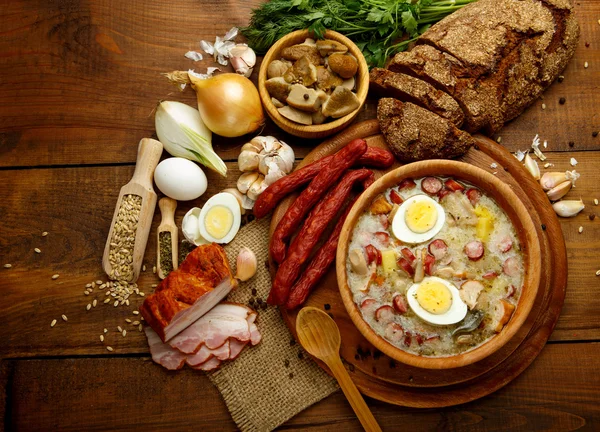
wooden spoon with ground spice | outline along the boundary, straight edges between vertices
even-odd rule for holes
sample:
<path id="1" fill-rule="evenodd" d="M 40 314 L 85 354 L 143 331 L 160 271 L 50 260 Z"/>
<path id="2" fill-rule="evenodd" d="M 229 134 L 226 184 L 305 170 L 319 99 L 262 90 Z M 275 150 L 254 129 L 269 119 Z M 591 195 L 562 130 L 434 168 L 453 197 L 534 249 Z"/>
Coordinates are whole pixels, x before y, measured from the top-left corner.
<path id="1" fill-rule="evenodd" d="M 161 222 L 157 230 L 157 273 L 160 279 L 164 279 L 170 272 L 178 267 L 178 230 L 175 224 L 174 215 L 177 205 L 177 201 L 167 197 L 165 197 L 159 200 L 159 207 L 161 212 L 162 218 Z"/>

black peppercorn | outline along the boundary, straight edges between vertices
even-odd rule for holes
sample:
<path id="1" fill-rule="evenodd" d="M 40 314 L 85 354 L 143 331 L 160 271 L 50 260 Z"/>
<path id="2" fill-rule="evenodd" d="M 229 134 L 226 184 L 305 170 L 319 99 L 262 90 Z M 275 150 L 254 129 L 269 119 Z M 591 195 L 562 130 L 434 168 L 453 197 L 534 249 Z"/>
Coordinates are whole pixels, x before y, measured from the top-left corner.
<path id="1" fill-rule="evenodd" d="M 569 141 L 568 146 L 569 144 L 569 147 L 573 148 L 575 144 L 574 141 Z"/>
<path id="2" fill-rule="evenodd" d="M 355 370 L 355 366 L 352 364 L 349 365 L 349 370 L 352 372 L 356 371 Z"/>
<path id="3" fill-rule="evenodd" d="M 542 223 L 541 228 L 544 232 L 546 230 L 546 226 L 547 225 L 543 224 Z"/>
<path id="4" fill-rule="evenodd" d="M 589 215 L 589 218 L 592 222 L 595 218 L 597 216 L 593 213 Z"/>
<path id="5" fill-rule="evenodd" d="M 289 377 L 289 379 L 293 379 L 294 376 L 293 373 L 290 372 Z"/>
<path id="6" fill-rule="evenodd" d="M 301 360 L 305 359 L 304 358 L 303 352 L 301 351 L 299 351 L 298 354 L 298 358 Z"/>
<path id="7" fill-rule="evenodd" d="M 325 304 L 324 307 L 325 310 L 330 310 L 331 308 L 330 304 Z"/>
<path id="8" fill-rule="evenodd" d="M 290 346 L 294 346 L 296 343 L 295 339 L 291 339 L 290 342 Z"/>
<path id="9" fill-rule="evenodd" d="M 558 77 L 558 82 L 561 83 L 562 83 L 564 79 L 564 75 L 563 77 L 562 75 Z"/>
<path id="10" fill-rule="evenodd" d="M 590 46 L 590 43 L 589 42 L 585 42 L 585 46 L 586 48 Z"/>
<path id="11" fill-rule="evenodd" d="M 396 364 L 394 360 L 390 360 L 389 365 L 390 368 L 395 368 L 396 366 Z"/>
<path id="12" fill-rule="evenodd" d="M 308 100 L 309 99 L 309 95 L 308 94 L 304 94 L 303 96 L 304 100 Z"/>
<path id="13" fill-rule="evenodd" d="M 592 136 L 595 137 L 597 137 L 599 133 L 599 131 L 594 131 L 593 133 L 592 131 Z"/>
<path id="14" fill-rule="evenodd" d="M 252 295 L 255 296 L 257 295 L 257 291 L 254 287 L 251 291 Z"/>
<path id="15" fill-rule="evenodd" d="M 566 101 L 566 98 L 565 97 L 561 97 L 559 100 L 559 104 L 564 105 Z"/>

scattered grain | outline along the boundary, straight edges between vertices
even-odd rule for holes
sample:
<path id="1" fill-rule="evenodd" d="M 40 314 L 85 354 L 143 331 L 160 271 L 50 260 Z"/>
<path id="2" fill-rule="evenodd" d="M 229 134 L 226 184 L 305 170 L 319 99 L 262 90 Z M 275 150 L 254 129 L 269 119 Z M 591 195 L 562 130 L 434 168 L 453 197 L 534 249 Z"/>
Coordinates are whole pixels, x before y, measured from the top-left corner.
<path id="1" fill-rule="evenodd" d="M 63 314 L 61 317 L 63 320 L 63 321 L 67 322 L 68 320 L 67 316 Z"/>
<path id="2" fill-rule="evenodd" d="M 145 296 L 145 293 L 140 291 L 139 294 L 142 298 L 143 297 Z"/>
<path id="3" fill-rule="evenodd" d="M 597 270 L 595 274 L 597 275 L 595 276 L 600 276 L 600 269 L 598 270 Z"/>
<path id="4" fill-rule="evenodd" d="M 579 233 L 582 233 L 583 231 L 583 226 L 580 226 L 578 230 Z"/>
<path id="5" fill-rule="evenodd" d="M 53 319 L 50 325 L 52 327 L 54 327 L 56 325 L 57 321 L 56 319 Z"/>
<path id="6" fill-rule="evenodd" d="M 101 334 L 100 337 L 99 336 L 101 342 L 104 342 L 104 335 Z"/>
<path id="7" fill-rule="evenodd" d="M 112 300 L 110 298 L 106 298 L 103 303 L 106 304 L 110 302 Z"/>
<path id="8" fill-rule="evenodd" d="M 142 332 L 143 327 L 142 324 L 139 324 L 138 328 L 139 332 Z"/>
<path id="9" fill-rule="evenodd" d="M 151 284 L 153 285 L 150 287 L 155 288 L 159 285 L 157 284 Z"/>
<path id="10" fill-rule="evenodd" d="M 498 142 L 496 143 L 501 143 L 502 141 L 502 137 L 500 136 L 498 136 L 496 140 Z"/>
<path id="11" fill-rule="evenodd" d="M 103 281 L 101 280 L 96 280 L 95 283 L 97 285 L 102 285 L 103 283 Z"/>
<path id="12" fill-rule="evenodd" d="M 38 248 L 34 248 L 34 251 L 39 254 L 41 253 L 41 250 Z"/>
<path id="13" fill-rule="evenodd" d="M 563 75 L 559 75 L 558 78 L 558 82 L 561 83 L 563 82 L 565 77 Z"/>
<path id="14" fill-rule="evenodd" d="M 117 330 L 120 332 L 121 332 L 124 330 L 120 327 L 122 326 L 117 326 Z"/>
<path id="15" fill-rule="evenodd" d="M 138 315 L 139 313 L 139 311 L 135 310 L 132 312 L 134 315 Z"/>
<path id="16" fill-rule="evenodd" d="M 586 68 L 586 70 L 589 66 L 588 62 L 586 61 L 584 64 L 584 68 Z"/>
<path id="17" fill-rule="evenodd" d="M 112 352 L 113 352 L 113 348 L 110 346 L 108 346 L 106 347 L 107 351 Z"/>
<path id="18" fill-rule="evenodd" d="M 48 235 L 48 233 L 49 232 L 45 231 L 43 232 L 42 232 L 41 236 L 44 237 Z"/>
<path id="19" fill-rule="evenodd" d="M 125 337 L 127 333 L 126 330 L 122 330 L 122 336 Z"/>
<path id="20" fill-rule="evenodd" d="M 117 307 L 119 305 L 119 301 L 117 299 L 114 303 L 114 307 Z"/>
<path id="21" fill-rule="evenodd" d="M 59 278 L 59 274 L 55 274 L 50 278 L 53 280 L 55 280 Z"/>
<path id="22" fill-rule="evenodd" d="M 141 323 L 138 321 L 134 321 L 133 324 L 135 326 L 139 325 Z"/>
<path id="23" fill-rule="evenodd" d="M 86 284 L 86 288 L 91 288 L 92 287 L 91 283 L 87 283 L 89 284 Z"/>
<path id="24" fill-rule="evenodd" d="M 103 331 L 105 334 L 109 331 L 108 330 L 107 328 L 104 328 Z"/>
<path id="25" fill-rule="evenodd" d="M 144 264 L 142 267 L 142 271 L 144 271 L 145 273 L 146 269 L 146 265 Z"/>
<path id="26" fill-rule="evenodd" d="M 156 266 L 153 266 L 153 272 L 155 275 L 156 271 Z"/>
<path id="27" fill-rule="evenodd" d="M 92 303 L 92 306 L 95 308 L 97 305 L 97 299 L 94 299 Z"/>
<path id="28" fill-rule="evenodd" d="M 594 205 L 598 205 L 599 203 L 598 199 L 594 199 Z"/>
<path id="29" fill-rule="evenodd" d="M 88 312 L 92 307 L 91 302 L 90 304 L 87 304 L 86 309 Z"/>
<path id="30" fill-rule="evenodd" d="M 84 295 L 88 296 L 90 293 L 90 292 L 86 290 L 85 292 L 84 290 Z"/>
<path id="31" fill-rule="evenodd" d="M 4 264 L 4 268 L 8 269 L 12 268 L 12 265 L 8 263 L 6 264 Z"/>
<path id="32" fill-rule="evenodd" d="M 124 320 L 128 323 L 131 323 L 132 322 L 131 319 L 127 318 Z"/>
<path id="33" fill-rule="evenodd" d="M 543 102 L 541 106 L 542 110 L 545 110 L 546 108 L 546 104 L 544 103 Z"/>

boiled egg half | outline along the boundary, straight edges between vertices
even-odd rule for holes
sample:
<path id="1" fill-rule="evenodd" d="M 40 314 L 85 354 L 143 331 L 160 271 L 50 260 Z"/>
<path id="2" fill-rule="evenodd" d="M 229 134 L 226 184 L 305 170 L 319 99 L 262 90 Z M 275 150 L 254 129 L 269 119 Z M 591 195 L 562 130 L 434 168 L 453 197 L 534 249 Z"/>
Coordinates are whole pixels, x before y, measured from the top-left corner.
<path id="1" fill-rule="evenodd" d="M 467 306 L 460 297 L 458 289 L 450 282 L 437 277 L 425 277 L 422 282 L 413 284 L 407 291 L 407 296 L 408 304 L 418 317 L 431 324 L 438 325 L 448 325 L 457 323 L 464 319 L 467 313 Z"/>
<path id="2" fill-rule="evenodd" d="M 420 194 L 409 198 L 401 204 L 394 217 L 392 223 L 392 232 L 396 238 L 406 243 L 414 244 L 424 242 L 434 237 L 442 228 L 445 222 L 445 212 L 442 206 L 430 197 Z"/>
<path id="3" fill-rule="evenodd" d="M 236 236 L 241 224 L 241 213 L 239 204 L 235 196 L 229 193 L 223 192 L 215 195 L 208 200 L 202 208 L 198 216 L 198 225 L 200 236 L 207 241 L 222 244 L 229 243 Z"/>

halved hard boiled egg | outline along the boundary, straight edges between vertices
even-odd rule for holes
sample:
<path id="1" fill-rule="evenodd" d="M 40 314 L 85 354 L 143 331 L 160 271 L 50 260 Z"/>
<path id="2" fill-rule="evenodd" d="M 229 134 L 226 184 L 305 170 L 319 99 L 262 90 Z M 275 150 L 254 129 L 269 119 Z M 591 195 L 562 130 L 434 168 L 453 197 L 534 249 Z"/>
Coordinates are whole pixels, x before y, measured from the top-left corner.
<path id="1" fill-rule="evenodd" d="M 216 194 L 208 200 L 202 208 L 198 217 L 198 224 L 199 232 L 202 238 L 209 242 L 224 244 L 229 243 L 236 236 L 241 224 L 241 213 L 239 204 L 237 200 L 232 194 L 224 192 Z"/>
<path id="2" fill-rule="evenodd" d="M 408 304 L 418 317 L 431 324 L 438 325 L 448 325 L 457 323 L 465 318 L 468 309 L 466 304 L 462 301 L 458 289 L 450 282 L 437 277 L 425 277 L 422 282 L 413 284 L 407 291 L 407 296 Z"/>
<path id="3" fill-rule="evenodd" d="M 395 237 L 404 242 L 414 244 L 424 242 L 434 237 L 442 228 L 445 222 L 445 213 L 443 207 L 430 197 L 421 194 L 413 196 L 404 201 L 398 209 L 392 221 L 392 231 Z"/>

